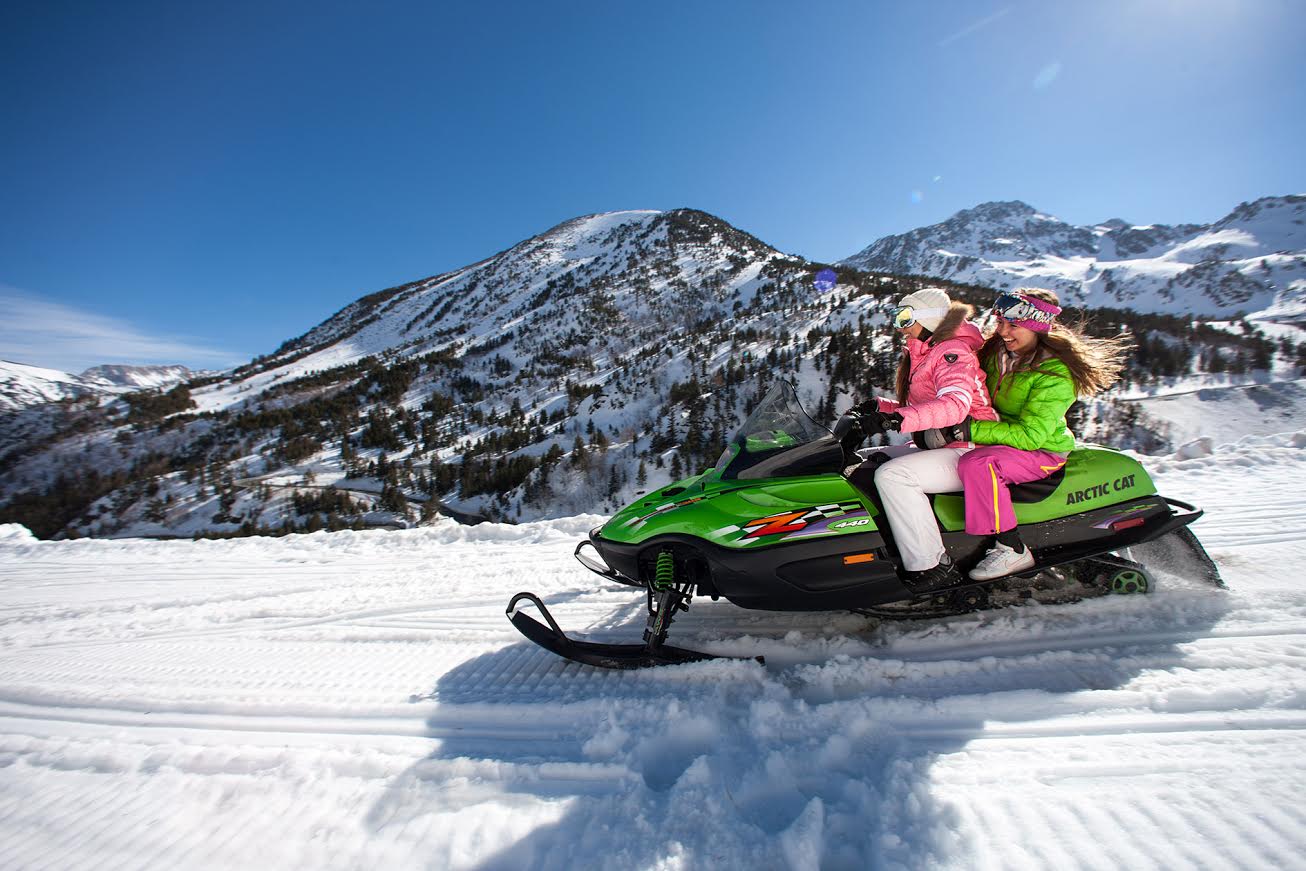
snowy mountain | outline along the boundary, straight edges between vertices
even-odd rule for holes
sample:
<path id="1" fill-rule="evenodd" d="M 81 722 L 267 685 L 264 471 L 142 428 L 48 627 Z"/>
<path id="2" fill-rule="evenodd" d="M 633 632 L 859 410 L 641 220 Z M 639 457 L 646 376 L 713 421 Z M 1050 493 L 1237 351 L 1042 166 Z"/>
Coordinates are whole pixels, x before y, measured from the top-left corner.
<path id="1" fill-rule="evenodd" d="M 354 522 L 403 522 L 434 510 L 527 519 L 610 507 L 694 464 L 714 461 L 724 435 L 765 380 L 799 357 L 829 351 L 828 329 L 850 330 L 900 285 L 851 270 L 834 294 L 814 289 L 815 264 L 780 252 L 715 217 L 694 210 L 618 212 L 573 219 L 469 267 L 365 296 L 278 350 L 227 373 L 194 379 L 165 393 L 132 394 L 102 409 L 98 425 L 79 418 L 45 449 L 27 443 L 6 459 L 0 449 L 0 500 L 39 529 L 70 526 L 81 534 L 183 534 L 260 529 L 343 516 Z M 814 407 L 825 399 L 827 378 L 813 377 L 808 390 Z M 53 495 L 72 480 L 75 499 Z M 710 404 L 704 384 L 723 385 Z"/>
<path id="2" fill-rule="evenodd" d="M 1057 290 L 1070 304 L 1089 307 L 1112 306 L 1154 312 L 1306 320 L 1306 196 L 1283 196 L 1244 203 L 1213 225 L 1133 225 L 1116 218 L 1094 226 L 1073 226 L 1019 201 L 986 203 L 958 213 L 941 223 L 881 239 L 842 262 L 861 269 L 936 277 L 995 288 L 1042 286 Z"/>
<path id="3" fill-rule="evenodd" d="M 102 365 L 88 369 L 81 373 L 80 378 L 88 382 L 107 385 L 111 389 L 122 388 L 127 390 L 164 389 L 185 381 L 197 375 L 184 366 L 176 365 L 152 366 L 113 365 Z"/>
<path id="4" fill-rule="evenodd" d="M 48 404 L 0 416 L 0 522 L 21 522 L 42 536 L 230 535 L 425 522 L 437 515 L 519 521 L 615 510 L 635 497 L 714 463 L 726 439 L 777 376 L 795 380 L 806 408 L 826 423 L 856 398 L 889 392 L 900 347 L 882 312 L 884 303 L 926 282 L 841 266 L 834 290 L 821 293 L 813 278 L 824 266 L 781 252 L 706 212 L 617 212 L 576 218 L 470 266 L 364 296 L 274 352 L 228 372 L 199 376 L 170 388 L 124 392 L 104 402 Z M 1086 404 L 1073 422 L 1080 436 L 1152 451 L 1172 446 L 1164 425 L 1120 397 L 1299 378 L 1306 356 L 1299 331 L 1282 325 L 1274 336 L 1243 322 L 1194 325 L 1191 319 L 1102 311 L 1096 321 L 1105 332 L 1129 328 L 1140 342 L 1135 367 L 1119 395 Z M 961 299 L 988 300 L 987 289 L 932 280 Z M 1277 411 L 1256 422 L 1256 432 L 1277 432 L 1286 419 Z"/>
<path id="5" fill-rule="evenodd" d="M 107 365 L 90 368 L 78 375 L 56 370 L 0 360 L 0 413 L 40 404 L 89 397 L 103 398 L 141 389 L 166 388 L 185 381 L 194 374 L 184 366 L 143 366 Z"/>
<path id="6" fill-rule="evenodd" d="M 0 360 L 0 410 L 14 410 L 25 407 L 93 394 L 94 390 L 75 376 L 65 372 Z"/>

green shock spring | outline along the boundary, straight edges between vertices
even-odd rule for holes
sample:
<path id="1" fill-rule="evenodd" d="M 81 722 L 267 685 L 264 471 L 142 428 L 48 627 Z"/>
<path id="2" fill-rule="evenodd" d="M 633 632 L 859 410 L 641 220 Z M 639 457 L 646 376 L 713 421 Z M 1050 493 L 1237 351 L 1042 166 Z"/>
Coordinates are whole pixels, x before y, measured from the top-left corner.
<path id="1" fill-rule="evenodd" d="M 654 590 L 666 590 L 675 585 L 675 569 L 673 553 L 669 550 L 663 550 L 658 554 L 653 585 Z"/>

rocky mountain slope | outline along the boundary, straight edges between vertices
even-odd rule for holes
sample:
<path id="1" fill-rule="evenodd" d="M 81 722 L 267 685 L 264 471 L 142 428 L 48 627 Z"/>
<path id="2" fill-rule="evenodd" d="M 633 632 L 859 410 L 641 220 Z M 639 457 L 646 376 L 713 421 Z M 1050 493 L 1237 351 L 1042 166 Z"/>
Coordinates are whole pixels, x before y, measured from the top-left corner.
<path id="1" fill-rule="evenodd" d="M 1075 305 L 1126 307 L 1148 312 L 1189 313 L 1226 317 L 1235 315 L 1296 320 L 1306 319 L 1306 196 L 1283 196 L 1243 204 L 1212 225 L 1136 226 L 1115 218 L 1094 226 L 1073 226 L 1019 201 L 987 203 L 959 212 L 944 222 L 879 240 L 842 262 L 856 268 L 935 277 L 996 288 L 1030 285 L 1053 288 Z"/>

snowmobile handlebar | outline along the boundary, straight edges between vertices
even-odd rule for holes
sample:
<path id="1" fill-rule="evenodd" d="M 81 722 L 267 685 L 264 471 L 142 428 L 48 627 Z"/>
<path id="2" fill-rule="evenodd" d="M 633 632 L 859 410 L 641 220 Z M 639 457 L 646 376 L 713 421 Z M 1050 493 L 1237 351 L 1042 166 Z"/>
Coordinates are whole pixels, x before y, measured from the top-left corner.
<path id="1" fill-rule="evenodd" d="M 861 414 L 855 408 L 845 411 L 835 423 L 831 433 L 843 449 L 846 458 L 853 462 L 857 450 L 867 438 Z"/>

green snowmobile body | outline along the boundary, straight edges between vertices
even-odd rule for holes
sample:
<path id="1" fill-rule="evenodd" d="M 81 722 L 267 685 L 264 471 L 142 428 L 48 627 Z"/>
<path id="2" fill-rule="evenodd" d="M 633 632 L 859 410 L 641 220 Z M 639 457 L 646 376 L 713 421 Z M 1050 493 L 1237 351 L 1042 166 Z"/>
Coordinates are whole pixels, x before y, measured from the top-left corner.
<path id="1" fill-rule="evenodd" d="M 733 437 L 713 468 L 655 491 L 623 509 L 589 537 L 615 579 L 645 587 L 654 581 L 657 555 L 670 549 L 677 561 L 677 577 L 686 578 L 699 589 L 746 607 L 786 610 L 853 608 L 910 598 L 911 592 L 901 583 L 896 552 L 876 494 L 859 491 L 844 474 L 864 460 L 855 450 L 864 437 L 848 415 L 831 431 L 813 422 L 804 412 L 792 384 L 778 381 Z M 1120 451 L 1087 446 L 1071 452 L 1063 469 L 1043 480 L 1010 488 L 1023 536 L 1048 564 L 1111 550 L 1141 534 L 1165 534 L 1174 513 L 1139 462 Z M 958 493 L 931 497 L 945 546 L 954 560 L 969 569 L 991 542 L 964 532 L 964 500 Z"/>
<path id="2" fill-rule="evenodd" d="M 825 473 L 750 479 L 723 475 L 732 463 L 721 464 L 697 476 L 671 484 L 624 508 L 600 529 L 602 538 L 612 542 L 635 545 L 667 533 L 692 535 L 723 546 L 740 549 L 762 547 L 816 537 L 845 536 L 880 529 L 883 520 L 877 507 L 842 475 L 842 453 L 831 435 L 813 448 L 832 447 L 830 461 L 835 466 Z M 1016 502 L 1015 507 L 1019 525 L 1032 525 L 1157 494 L 1152 481 L 1140 463 L 1123 453 L 1103 447 L 1086 447 L 1072 451 L 1062 473 L 1043 485 L 1048 492 L 1035 502 Z M 943 531 L 958 531 L 964 527 L 964 502 L 960 494 L 940 494 L 933 499 L 936 516 Z M 749 438 L 749 447 L 738 447 L 729 456 L 734 461 L 754 453 L 752 446 L 762 440 Z"/>
<path id="3" fill-rule="evenodd" d="M 778 381 L 733 437 L 713 469 L 656 490 L 623 509 L 576 547 L 576 557 L 588 568 L 608 579 L 644 589 L 649 597 L 649 621 L 643 645 L 596 644 L 566 637 L 536 595 L 522 592 L 508 605 L 509 618 L 526 637 L 564 657 L 597 666 L 628 668 L 692 661 L 710 656 L 663 644 L 670 621 L 695 593 L 724 598 L 741 607 L 781 611 L 864 610 L 922 600 L 904 581 L 898 554 L 876 492 L 859 491 L 845 475 L 866 459 L 857 449 L 864 437 L 853 411 L 843 416 L 831 433 L 804 413 L 792 384 Z M 1217 570 L 1185 527 L 1202 514 L 1192 506 L 1160 496 L 1145 469 L 1128 455 L 1099 446 L 1071 451 L 1063 468 L 1042 480 L 1010 488 L 1022 536 L 1037 558 L 1032 574 L 1065 564 L 1123 566 L 1132 571 L 1142 567 L 1112 554 L 1178 532 L 1212 583 L 1220 584 Z M 946 551 L 964 573 L 976 563 L 992 541 L 965 533 L 962 493 L 931 496 Z M 526 601 L 548 620 L 547 627 L 519 610 Z M 968 601 L 973 594 L 959 587 L 948 595 Z M 601 561 L 583 552 L 591 546 Z"/>

